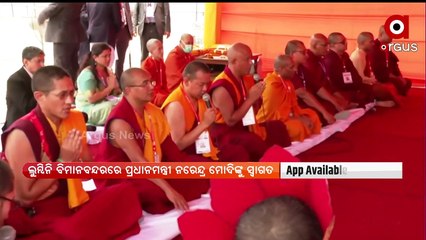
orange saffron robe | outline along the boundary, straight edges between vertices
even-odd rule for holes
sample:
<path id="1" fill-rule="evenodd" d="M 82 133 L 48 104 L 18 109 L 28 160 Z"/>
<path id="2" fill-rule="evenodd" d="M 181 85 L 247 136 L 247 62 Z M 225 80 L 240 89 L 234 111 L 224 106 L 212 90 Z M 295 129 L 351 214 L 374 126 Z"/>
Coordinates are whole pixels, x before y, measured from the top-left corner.
<path id="1" fill-rule="evenodd" d="M 162 107 L 163 111 L 165 107 L 172 102 L 179 102 L 182 107 L 184 111 L 183 121 L 185 122 L 185 134 L 191 131 L 196 127 L 197 121 L 194 111 L 192 109 L 191 103 L 186 99 L 182 83 L 180 86 L 174 90 L 164 102 Z M 202 121 L 204 117 L 204 114 L 207 109 L 207 106 L 203 99 L 199 99 L 197 103 L 199 120 Z M 211 152 L 203 154 L 204 157 L 211 158 L 214 160 L 218 160 L 217 155 L 219 151 L 213 144 L 210 136 L 210 146 Z M 188 147 L 195 146 L 191 145 Z"/>
<path id="2" fill-rule="evenodd" d="M 267 75 L 265 79 L 266 87 L 262 95 L 263 99 L 263 103 L 256 116 L 256 120 L 260 122 L 264 122 L 272 120 L 280 120 L 286 125 L 288 132 L 292 141 L 302 141 L 311 135 L 320 133 L 321 127 L 321 123 L 319 117 L 313 110 L 307 109 L 303 109 L 298 105 L 297 98 L 294 87 L 291 81 L 286 79 L 282 79 L 276 72 L 274 72 Z M 314 126 L 312 130 L 307 127 L 301 120 L 296 117 L 307 116 L 312 121 Z"/>

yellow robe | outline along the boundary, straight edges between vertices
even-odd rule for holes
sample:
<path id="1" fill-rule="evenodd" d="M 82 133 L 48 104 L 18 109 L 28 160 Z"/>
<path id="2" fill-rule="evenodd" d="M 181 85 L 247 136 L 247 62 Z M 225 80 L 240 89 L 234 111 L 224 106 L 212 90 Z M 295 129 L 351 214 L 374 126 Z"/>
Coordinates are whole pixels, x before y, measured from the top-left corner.
<path id="1" fill-rule="evenodd" d="M 155 144 L 155 151 L 159 158 L 160 162 L 162 158 L 162 154 L 161 145 L 170 133 L 170 128 L 166 119 L 163 113 L 160 108 L 151 103 L 145 104 L 144 115 L 144 120 L 135 112 L 134 113 L 136 116 L 137 121 L 141 130 L 145 134 L 144 139 L 145 139 L 144 150 L 144 155 L 146 159 L 150 162 L 155 162 L 154 153 L 154 145 L 152 139 L 154 136 Z"/>
<path id="2" fill-rule="evenodd" d="M 267 75 L 265 79 L 266 87 L 262 95 L 263 99 L 263 103 L 261 108 L 257 113 L 256 118 L 258 122 L 265 122 L 273 120 L 280 120 L 286 125 L 289 135 L 292 141 L 301 141 L 313 134 L 320 133 L 321 127 L 321 123 L 316 112 L 310 109 L 303 109 L 298 105 L 297 98 L 294 87 L 291 81 L 283 79 L 275 72 L 274 72 Z M 306 116 L 310 118 L 314 126 L 311 131 L 298 117 L 300 116 Z"/>
<path id="3" fill-rule="evenodd" d="M 86 127 L 85 123 L 84 118 L 81 112 L 72 110 L 67 118 L 63 119 L 58 129 L 57 129 L 55 124 L 46 117 L 52 129 L 55 134 L 59 144 L 61 146 L 64 140 L 67 136 L 69 131 L 74 128 L 78 130 L 82 135 L 82 140 L 83 148 L 87 148 L 86 131 Z M 83 188 L 81 179 L 67 179 L 68 191 L 68 197 L 69 207 L 74 208 L 81 205 L 89 200 L 89 195 L 85 192 Z"/>
<path id="4" fill-rule="evenodd" d="M 184 94 L 182 84 L 173 91 L 167 98 L 160 109 L 164 109 L 170 103 L 176 101 L 180 103 L 183 108 L 184 112 L 184 117 L 183 121 L 185 121 L 185 133 L 192 131 L 194 126 L 195 121 L 197 120 L 192 109 L 191 105 L 186 98 Z M 213 144 L 211 137 L 210 138 L 210 146 L 211 152 L 203 154 L 204 157 L 210 158 L 214 160 L 219 160 L 217 156 L 219 151 Z M 198 110 L 198 114 L 201 122 L 203 120 L 205 111 L 207 110 L 207 106 L 205 102 L 200 98 L 197 103 Z"/>

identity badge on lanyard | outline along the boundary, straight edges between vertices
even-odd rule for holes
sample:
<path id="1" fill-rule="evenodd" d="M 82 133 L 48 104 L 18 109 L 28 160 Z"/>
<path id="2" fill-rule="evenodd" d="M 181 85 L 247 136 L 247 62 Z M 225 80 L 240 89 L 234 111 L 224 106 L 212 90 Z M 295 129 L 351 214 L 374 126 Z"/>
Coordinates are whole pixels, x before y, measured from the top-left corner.
<path id="1" fill-rule="evenodd" d="M 351 72 L 344 72 L 342 73 L 343 77 L 343 80 L 345 84 L 352 84 L 353 82 L 351 74 Z"/>
<path id="2" fill-rule="evenodd" d="M 347 84 L 352 84 L 353 82 L 351 74 L 351 72 L 348 72 L 345 64 L 343 60 L 343 64 L 344 72 L 342 74 L 344 83 Z"/>
<path id="3" fill-rule="evenodd" d="M 209 153 L 211 152 L 210 145 L 209 131 L 205 131 L 200 134 L 200 135 L 196 140 L 195 145 L 196 143 L 196 153 L 199 154 Z"/>
<path id="4" fill-rule="evenodd" d="M 244 126 L 254 125 L 256 123 L 255 118 L 253 106 L 251 106 L 248 111 L 245 115 L 242 120 Z M 246 100 L 246 94 L 245 87 L 242 81 L 241 84 L 241 85 L 243 93 L 244 100 Z"/>
<path id="5" fill-rule="evenodd" d="M 148 113 L 149 122 L 150 120 L 151 131 L 148 131 L 148 128 L 147 131 L 149 132 L 152 144 L 152 149 L 154 156 L 154 161 L 155 163 L 159 163 L 160 162 L 160 158 L 158 153 L 157 152 L 157 148 L 155 139 L 154 128 L 152 121 L 151 115 L 149 114 Z"/>
<path id="6" fill-rule="evenodd" d="M 210 146 L 210 142 L 209 133 L 207 130 L 202 132 L 195 142 L 196 150 L 196 154 L 200 154 L 209 153 L 211 152 Z M 198 124 L 200 124 L 200 117 L 199 117 L 195 108 L 183 88 L 181 89 L 187 101 L 191 107 L 192 110 L 196 118 Z"/>

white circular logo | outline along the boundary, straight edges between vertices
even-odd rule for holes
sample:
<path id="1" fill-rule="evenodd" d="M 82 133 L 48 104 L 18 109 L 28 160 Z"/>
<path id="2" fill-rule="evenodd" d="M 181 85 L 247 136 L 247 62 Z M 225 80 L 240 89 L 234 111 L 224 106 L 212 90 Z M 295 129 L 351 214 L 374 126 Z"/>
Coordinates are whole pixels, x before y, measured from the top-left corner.
<path id="1" fill-rule="evenodd" d="M 384 43 L 382 46 L 381 44 L 381 49 L 384 50 L 386 50 L 387 47 Z"/>
<path id="2" fill-rule="evenodd" d="M 401 34 L 404 30 L 405 27 L 402 21 L 400 20 L 393 20 L 390 24 L 389 26 L 390 30 L 393 34 L 397 35 Z"/>

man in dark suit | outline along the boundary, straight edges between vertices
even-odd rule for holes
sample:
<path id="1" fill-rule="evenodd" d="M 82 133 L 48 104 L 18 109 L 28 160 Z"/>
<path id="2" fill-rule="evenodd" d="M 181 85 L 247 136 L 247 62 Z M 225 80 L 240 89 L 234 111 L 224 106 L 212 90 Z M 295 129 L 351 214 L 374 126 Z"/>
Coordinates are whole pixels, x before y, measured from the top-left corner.
<path id="1" fill-rule="evenodd" d="M 86 8 L 88 15 L 88 28 L 87 33 L 89 37 L 89 43 L 103 42 L 107 42 L 111 47 L 115 47 L 117 35 L 123 25 L 121 18 L 120 11 L 120 3 L 86 3 Z"/>
<path id="2" fill-rule="evenodd" d="M 87 39 L 84 29 L 80 22 L 80 13 L 83 3 L 52 3 L 39 14 L 38 18 L 38 22 L 41 26 L 48 18 L 49 20 L 47 26 L 45 38 L 46 42 L 53 42 L 54 51 L 54 64 L 63 68 L 69 73 L 74 81 L 75 81 L 78 68 L 78 54 L 80 42 L 81 42 Z"/>
<path id="3" fill-rule="evenodd" d="M 6 101 L 7 107 L 6 121 L 2 129 L 4 131 L 15 121 L 28 113 L 36 106 L 36 102 L 34 98 L 33 93 L 31 86 L 32 77 L 35 72 L 39 69 L 44 66 L 44 52 L 39 48 L 30 46 L 25 48 L 22 53 L 23 67 L 9 77 L 7 81 Z"/>
<path id="4" fill-rule="evenodd" d="M 170 22 L 170 18 L 169 3 L 165 3 L 161 2 L 157 3 L 148 2 L 146 3 L 137 3 L 136 6 L 133 17 L 133 22 L 135 25 L 135 31 L 139 34 L 141 41 L 141 51 L 142 55 L 141 62 L 148 57 L 149 50 L 145 47 L 148 40 L 154 38 L 163 41 L 163 35 L 170 36 L 171 27 Z"/>
<path id="5" fill-rule="evenodd" d="M 124 25 L 120 30 L 118 34 L 116 44 L 117 54 L 117 58 L 115 64 L 115 73 L 117 77 L 119 80 L 123 71 L 123 67 L 129 42 L 134 34 L 133 29 L 132 17 L 131 15 L 129 3 L 125 2 L 127 3 L 120 3 L 121 5 L 121 9 L 120 14 L 121 12 L 121 18 L 124 23 Z"/>
<path id="6" fill-rule="evenodd" d="M 80 14 L 80 20 L 81 24 L 83 27 L 86 34 L 87 39 L 81 42 L 80 44 L 78 56 L 78 61 L 79 65 L 81 64 L 86 56 L 90 51 L 90 44 L 89 39 L 87 34 L 88 26 L 88 15 L 86 7 L 86 4 L 83 4 Z"/>

